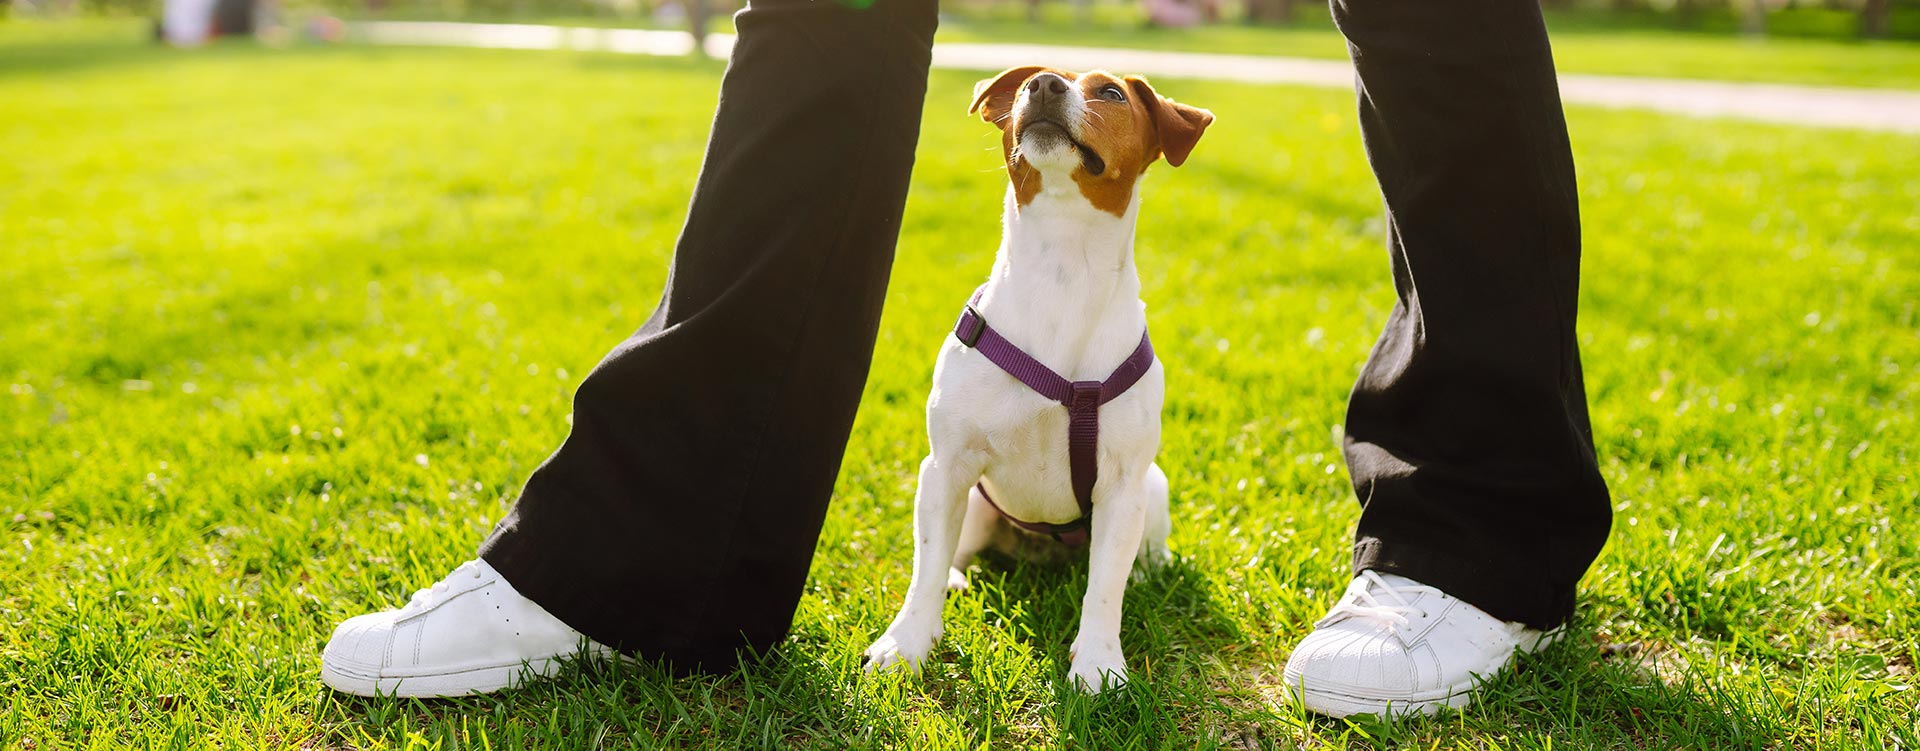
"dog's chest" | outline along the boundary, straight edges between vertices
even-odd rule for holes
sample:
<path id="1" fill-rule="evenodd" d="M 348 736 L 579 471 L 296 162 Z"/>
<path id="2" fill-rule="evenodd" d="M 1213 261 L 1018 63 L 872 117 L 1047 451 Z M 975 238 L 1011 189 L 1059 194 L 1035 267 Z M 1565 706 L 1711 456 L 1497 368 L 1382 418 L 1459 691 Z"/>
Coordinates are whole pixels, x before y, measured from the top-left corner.
<path id="1" fill-rule="evenodd" d="M 1002 371 L 981 354 L 950 340 L 942 355 L 936 379 L 936 397 L 930 404 L 929 424 L 937 443 L 965 447 L 977 462 L 998 506 L 1005 512 L 1026 522 L 1067 523 L 1082 515 L 1072 489 L 1067 407 L 1047 398 Z M 1096 506 L 1105 495 L 1150 464 L 1157 450 L 1164 385 L 1162 368 L 1157 360 L 1144 377 L 1125 393 L 1098 408 L 1097 475 L 1094 496 Z M 1110 358 L 1116 366 L 1124 357 L 1124 353 Z"/>

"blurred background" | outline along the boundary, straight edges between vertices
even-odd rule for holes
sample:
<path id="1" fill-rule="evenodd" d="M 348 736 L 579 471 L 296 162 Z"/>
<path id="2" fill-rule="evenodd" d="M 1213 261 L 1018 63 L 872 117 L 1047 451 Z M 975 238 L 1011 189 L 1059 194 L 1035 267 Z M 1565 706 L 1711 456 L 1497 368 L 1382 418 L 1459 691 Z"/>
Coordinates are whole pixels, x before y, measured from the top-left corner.
<path id="1" fill-rule="evenodd" d="M 1071 27 L 1076 35 L 1114 33 L 1109 41 L 1153 46 L 1207 43 L 1216 51 L 1299 52 L 1315 41 L 1259 32 L 1328 28 L 1326 4 L 1312 0 L 954 0 L 941 4 L 945 22 L 960 32 L 1015 39 L 1043 28 Z M 178 37 L 189 42 L 204 34 L 275 33 L 284 26 L 300 26 L 313 19 L 505 22 L 726 31 L 728 15 L 739 8 L 738 0 L 173 0 Z M 1920 39 L 1920 0 L 1542 0 L 1550 25 L 1558 33 L 1588 32 L 1715 35 L 1826 39 Z M 130 17 L 154 19 L 158 29 L 167 0 L 9 0 L 0 12 L 27 18 Z M 1153 28 L 1228 27 L 1246 32 L 1159 36 L 1131 33 Z"/>

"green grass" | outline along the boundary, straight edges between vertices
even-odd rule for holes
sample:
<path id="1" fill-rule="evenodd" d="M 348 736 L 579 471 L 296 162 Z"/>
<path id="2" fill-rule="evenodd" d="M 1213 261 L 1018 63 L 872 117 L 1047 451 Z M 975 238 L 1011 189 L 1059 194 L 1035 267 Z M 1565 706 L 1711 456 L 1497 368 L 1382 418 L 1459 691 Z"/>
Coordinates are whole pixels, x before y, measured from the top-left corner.
<path id="1" fill-rule="evenodd" d="M 995 136 L 963 113 L 972 77 L 937 73 L 873 374 L 794 633 L 772 661 L 726 676 L 673 678 L 652 667 L 593 665 L 522 692 L 453 701 L 374 702 L 330 694 L 317 683 L 318 651 L 340 618 L 396 604 L 464 559 L 566 429 L 571 388 L 654 305 L 699 157 L 720 71 L 716 64 L 556 53 L 230 46 L 187 53 L 80 40 L 32 41 L 0 29 L 0 342 L 0 749 L 220 747 L 1097 748 L 1920 748 L 1913 669 L 1920 656 L 1920 480 L 1914 474 L 1920 423 L 1920 138 L 1572 110 L 1587 240 L 1581 331 L 1601 463 L 1616 495 L 1615 537 L 1585 582 L 1574 636 L 1491 685 L 1475 708 L 1428 722 L 1350 724 L 1306 716 L 1276 691 L 1280 664 L 1340 588 L 1355 509 L 1337 449 L 1345 393 L 1391 302 L 1378 201 L 1345 91 L 1165 81 L 1162 88 L 1221 117 L 1186 167 L 1151 174 L 1138 254 L 1170 391 L 1161 459 L 1174 483 L 1176 566 L 1129 591 L 1124 635 L 1137 680 L 1120 695 L 1091 702 L 1062 689 L 1083 569 L 988 565 L 949 607 L 947 637 L 924 677 L 862 677 L 857 654 L 890 618 L 908 578 L 911 488 L 933 348 L 993 254 L 1000 192 Z"/>

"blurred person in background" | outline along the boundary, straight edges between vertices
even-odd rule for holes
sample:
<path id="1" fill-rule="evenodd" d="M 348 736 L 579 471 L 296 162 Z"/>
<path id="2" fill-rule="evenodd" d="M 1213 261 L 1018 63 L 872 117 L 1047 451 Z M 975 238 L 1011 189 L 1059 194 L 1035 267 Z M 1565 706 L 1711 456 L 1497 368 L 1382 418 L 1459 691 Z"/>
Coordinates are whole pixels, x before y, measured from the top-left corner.
<path id="1" fill-rule="evenodd" d="M 274 27 L 272 17 L 276 6 L 268 0 L 164 0 L 161 17 L 157 22 L 157 37 L 174 46 L 183 47 L 199 46 L 221 36 L 253 35 L 265 28 Z"/>
<path id="2" fill-rule="evenodd" d="M 183 47 L 200 46 L 213 37 L 213 15 L 217 0 L 164 0 L 159 28 L 160 37 L 171 45 Z"/>

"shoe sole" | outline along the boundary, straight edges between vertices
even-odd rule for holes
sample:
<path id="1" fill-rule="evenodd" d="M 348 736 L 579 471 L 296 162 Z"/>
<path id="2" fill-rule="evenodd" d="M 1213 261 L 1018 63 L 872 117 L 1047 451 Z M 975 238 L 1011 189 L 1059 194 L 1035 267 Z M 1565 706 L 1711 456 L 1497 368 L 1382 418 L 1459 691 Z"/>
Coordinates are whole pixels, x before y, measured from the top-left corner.
<path id="1" fill-rule="evenodd" d="M 1316 713 L 1335 718 L 1342 718 L 1358 715 L 1379 715 L 1390 719 L 1412 715 L 1433 716 L 1443 707 L 1458 709 L 1470 705 L 1475 688 L 1475 679 L 1487 680 L 1509 667 L 1512 661 L 1511 656 L 1504 664 L 1492 665 L 1471 674 L 1467 681 L 1437 690 L 1391 699 L 1355 695 L 1304 686 L 1297 676 L 1286 676 L 1287 683 L 1298 688 L 1304 707 Z M 1516 647 L 1512 657 L 1535 653 L 1558 641 L 1566 633 L 1564 627 L 1524 638 Z"/>
<path id="2" fill-rule="evenodd" d="M 449 673 L 394 677 L 361 674 L 322 662 L 321 677 L 323 683 L 337 691 L 357 696 L 391 698 L 441 698 L 484 694 L 517 686 L 528 680 L 547 677 L 556 673 L 566 657 L 547 657 L 509 665 L 479 668 Z"/>

